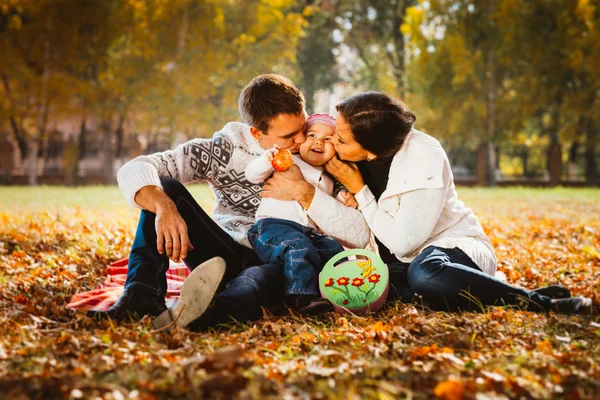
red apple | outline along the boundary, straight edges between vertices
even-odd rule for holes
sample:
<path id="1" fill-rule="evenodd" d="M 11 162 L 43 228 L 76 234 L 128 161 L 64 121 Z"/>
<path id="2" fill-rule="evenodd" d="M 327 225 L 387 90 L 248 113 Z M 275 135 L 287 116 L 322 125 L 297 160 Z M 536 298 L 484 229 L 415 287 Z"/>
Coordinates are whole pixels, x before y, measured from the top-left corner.
<path id="1" fill-rule="evenodd" d="M 273 168 L 277 171 L 282 172 L 289 170 L 293 164 L 292 154 L 289 150 L 285 149 L 279 149 L 277 153 L 276 152 L 273 158 L 272 163 Z"/>

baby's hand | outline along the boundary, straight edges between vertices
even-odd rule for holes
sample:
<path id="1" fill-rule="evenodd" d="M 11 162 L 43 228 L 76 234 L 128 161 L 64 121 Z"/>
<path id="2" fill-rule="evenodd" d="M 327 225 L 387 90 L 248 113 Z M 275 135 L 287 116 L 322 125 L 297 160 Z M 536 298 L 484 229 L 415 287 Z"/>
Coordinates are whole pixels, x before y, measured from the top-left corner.
<path id="1" fill-rule="evenodd" d="M 280 150 L 280 146 L 279 146 L 275 144 L 271 149 L 266 150 L 265 154 L 269 161 L 273 161 L 274 155 Z"/>
<path id="2" fill-rule="evenodd" d="M 354 196 L 350 193 L 346 191 L 341 191 L 340 194 L 344 200 L 344 205 L 348 207 L 354 208 L 358 208 L 358 204 Z"/>

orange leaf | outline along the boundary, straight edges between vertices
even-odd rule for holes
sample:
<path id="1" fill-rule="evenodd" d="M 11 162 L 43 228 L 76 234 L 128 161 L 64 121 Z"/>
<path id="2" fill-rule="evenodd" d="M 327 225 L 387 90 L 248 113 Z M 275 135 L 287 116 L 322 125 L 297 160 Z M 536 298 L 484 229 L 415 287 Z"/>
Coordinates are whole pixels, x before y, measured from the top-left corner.
<path id="1" fill-rule="evenodd" d="M 537 344 L 536 348 L 540 351 L 548 354 L 551 353 L 553 348 L 551 342 L 547 339 L 543 341 L 538 343 Z"/>
<path id="2" fill-rule="evenodd" d="M 450 379 L 440 383 L 434 388 L 434 393 L 436 396 L 445 400 L 458 400 L 462 399 L 464 395 L 465 389 L 464 383 L 463 382 Z"/>

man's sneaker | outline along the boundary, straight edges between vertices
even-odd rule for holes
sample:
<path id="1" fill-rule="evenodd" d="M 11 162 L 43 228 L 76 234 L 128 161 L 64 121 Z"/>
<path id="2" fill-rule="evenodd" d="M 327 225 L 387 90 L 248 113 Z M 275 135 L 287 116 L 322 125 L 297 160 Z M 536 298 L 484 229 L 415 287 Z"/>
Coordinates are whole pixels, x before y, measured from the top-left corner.
<path id="1" fill-rule="evenodd" d="M 204 313 L 212 301 L 219 286 L 223 278 L 226 268 L 226 264 L 224 259 L 220 257 L 215 257 L 196 267 L 192 272 L 185 280 L 181 288 L 181 294 L 179 299 L 172 309 L 168 309 L 163 312 L 153 321 L 153 328 L 160 329 L 168 326 L 174 323 L 181 327 L 186 327 L 189 323 L 198 318 Z"/>
<path id="2" fill-rule="evenodd" d="M 562 285 L 557 284 L 553 284 L 547 286 L 531 290 L 531 292 L 540 294 L 549 297 L 553 299 L 563 299 L 570 298 L 571 294 L 570 290 L 566 287 Z"/>
<path id="3" fill-rule="evenodd" d="M 124 291 L 116 303 L 112 307 L 107 310 L 102 311 L 98 310 L 91 310 L 86 313 L 88 317 L 100 319 L 112 319 L 120 321 L 131 320 L 138 320 L 142 318 L 146 315 L 157 316 L 166 310 L 165 302 L 164 298 L 152 294 L 145 290 L 141 289 L 131 288 Z"/>
<path id="4" fill-rule="evenodd" d="M 592 314 L 592 299 L 578 296 L 565 299 L 553 299 L 551 302 L 551 310 L 561 313 L 570 314 Z"/>

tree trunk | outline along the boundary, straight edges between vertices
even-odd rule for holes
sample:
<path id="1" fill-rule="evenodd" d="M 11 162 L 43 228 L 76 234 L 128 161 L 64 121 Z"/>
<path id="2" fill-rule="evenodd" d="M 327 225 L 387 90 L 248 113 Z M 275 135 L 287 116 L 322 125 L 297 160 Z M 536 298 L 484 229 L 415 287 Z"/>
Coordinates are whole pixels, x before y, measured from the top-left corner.
<path id="1" fill-rule="evenodd" d="M 552 134 L 551 139 L 547 152 L 547 167 L 549 175 L 549 185 L 554 186 L 560 185 L 561 181 L 562 169 L 562 146 L 558 140 L 558 136 Z"/>
<path id="2" fill-rule="evenodd" d="M 8 99 L 10 108 L 9 119 L 10 126 L 13 133 L 13 140 L 11 140 L 14 149 L 13 156 L 13 170 L 19 170 L 21 167 L 23 159 L 27 156 L 27 143 L 25 138 L 26 136 L 24 131 L 20 129 L 15 114 L 14 114 L 17 109 L 12 93 L 8 76 L 4 71 L 0 72 L 0 77 L 2 80 L 7 99 Z"/>
<path id="3" fill-rule="evenodd" d="M 121 158 L 123 154 L 124 130 L 124 125 L 126 118 L 124 114 L 119 115 L 119 120 L 117 128 L 115 133 L 116 141 L 116 151 L 115 149 L 116 158 L 119 159 Z"/>
<path id="4" fill-rule="evenodd" d="M 38 169 L 38 162 L 40 142 L 44 135 L 48 115 L 49 97 L 48 88 L 50 72 L 49 62 L 50 60 L 50 42 L 48 38 L 51 30 L 51 23 L 48 19 L 47 26 L 47 30 L 44 34 L 48 35 L 44 45 L 44 57 L 42 79 L 42 85 L 41 96 L 39 100 L 39 105 L 36 126 L 36 131 L 33 136 L 31 150 L 29 153 L 29 183 L 32 187 L 37 185 Z"/>
<path id="5" fill-rule="evenodd" d="M 477 184 L 481 186 L 495 186 L 495 174 L 496 154 L 494 146 L 492 143 L 481 143 L 477 150 Z"/>
<path id="6" fill-rule="evenodd" d="M 80 127 L 80 132 L 77 141 L 77 156 L 73 168 L 73 181 L 75 186 L 79 186 L 81 184 L 80 171 L 80 164 L 81 160 L 85 157 L 86 147 L 87 133 L 88 135 L 86 120 L 87 118 L 85 108 L 84 110 Z"/>
<path id="7" fill-rule="evenodd" d="M 401 31 L 401 27 L 405 20 L 407 9 L 415 4 L 415 0 L 398 0 L 397 4 L 392 4 L 396 6 L 396 11 L 394 15 L 392 31 L 394 45 L 392 51 L 392 52 L 386 50 L 388 56 L 392 62 L 393 72 L 396 82 L 398 95 L 404 98 L 405 90 L 404 78 L 405 74 L 405 39 L 403 34 Z"/>
<path id="8" fill-rule="evenodd" d="M 487 100 L 486 104 L 487 110 L 487 114 L 485 140 L 480 146 L 480 150 L 481 155 L 478 158 L 479 162 L 478 171 L 478 184 L 486 186 L 495 186 L 496 155 L 494 151 L 493 139 L 495 135 L 495 72 L 494 67 L 495 59 L 495 52 L 493 47 L 489 47 L 486 55 L 487 85 Z"/>
<path id="9" fill-rule="evenodd" d="M 315 112 L 314 109 L 314 98 L 315 92 L 314 88 L 313 81 L 309 80 L 304 80 L 306 81 L 303 88 L 303 93 L 305 96 L 305 107 L 308 113 L 311 114 Z"/>
<path id="10" fill-rule="evenodd" d="M 105 184 L 109 185 L 115 183 L 115 179 L 113 171 L 114 158 L 113 141 L 113 137 L 110 120 L 104 120 L 101 125 L 103 136 L 103 156 L 104 166 L 105 180 Z"/>
<path id="11" fill-rule="evenodd" d="M 600 184 L 597 174 L 596 153 L 596 148 L 598 144 L 599 129 L 597 123 L 593 119 L 589 119 L 586 128 L 585 157 L 585 178 L 587 186 L 595 186 Z"/>

